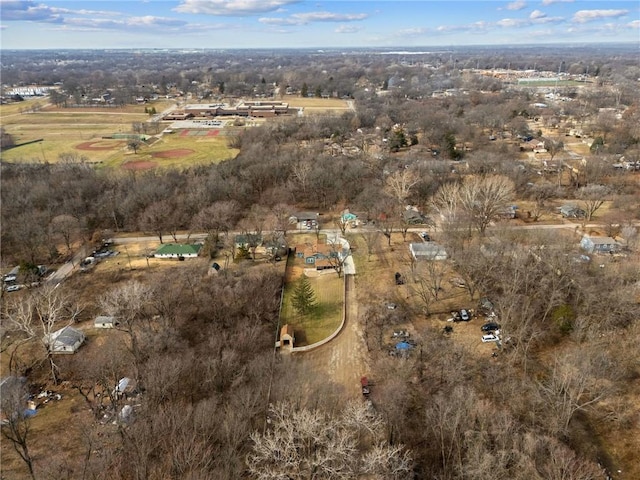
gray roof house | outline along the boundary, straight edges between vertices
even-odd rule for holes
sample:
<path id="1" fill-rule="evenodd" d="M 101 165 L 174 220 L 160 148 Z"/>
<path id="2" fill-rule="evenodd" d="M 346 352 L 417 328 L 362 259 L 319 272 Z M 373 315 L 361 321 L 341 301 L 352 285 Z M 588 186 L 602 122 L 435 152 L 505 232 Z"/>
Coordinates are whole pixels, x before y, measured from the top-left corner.
<path id="1" fill-rule="evenodd" d="M 573 204 L 567 204 L 560 207 L 559 210 L 562 216 L 566 218 L 583 218 L 586 216 L 586 212 L 582 209 Z"/>
<path id="2" fill-rule="evenodd" d="M 95 318 L 94 323 L 95 328 L 114 328 L 117 324 L 118 323 L 115 318 L 114 316 L 108 316 L 100 315 Z"/>
<path id="3" fill-rule="evenodd" d="M 428 242 L 424 243 L 412 243 L 408 246 L 411 254 L 415 260 L 446 260 L 448 257 L 447 253 L 444 247 L 433 242 Z"/>
<path id="4" fill-rule="evenodd" d="M 54 354 L 72 354 L 76 352 L 85 340 L 86 338 L 83 332 L 68 326 L 67 326 L 44 337 L 44 342 L 48 344 L 49 351 Z"/>
<path id="5" fill-rule="evenodd" d="M 581 248 L 589 253 L 613 253 L 620 250 L 621 246 L 616 240 L 611 237 L 601 236 L 594 236 L 584 235 L 580 243 Z"/>

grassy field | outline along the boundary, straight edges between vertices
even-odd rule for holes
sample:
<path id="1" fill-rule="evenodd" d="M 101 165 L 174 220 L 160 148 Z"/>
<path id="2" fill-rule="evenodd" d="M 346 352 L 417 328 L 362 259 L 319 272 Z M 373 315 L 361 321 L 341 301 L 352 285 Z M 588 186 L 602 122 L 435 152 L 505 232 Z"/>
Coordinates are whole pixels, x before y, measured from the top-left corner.
<path id="1" fill-rule="evenodd" d="M 310 313 L 306 315 L 300 315 L 293 307 L 291 300 L 297 281 L 303 273 L 303 268 L 294 257 L 290 256 L 287 263 L 287 279 L 285 287 L 281 317 L 281 325 L 290 324 L 294 326 L 296 339 L 295 346 L 301 346 L 311 344 L 321 340 L 327 337 L 336 330 L 342 320 L 344 296 L 344 279 L 339 277 L 333 270 L 309 278 L 310 283 L 314 290 L 316 298 L 316 308 Z"/>
<path id="2" fill-rule="evenodd" d="M 317 98 L 285 97 L 284 100 L 289 103 L 290 107 L 297 108 L 303 107 L 305 109 L 305 113 L 326 113 L 331 112 L 336 113 L 340 113 L 351 110 L 350 109 L 348 102 L 342 99 L 330 98 L 329 99 Z"/>
<path id="3" fill-rule="evenodd" d="M 11 135 L 18 146 L 2 152 L 2 160 L 8 162 L 38 162 L 57 163 L 62 155 L 71 154 L 90 163 L 100 164 L 104 167 L 117 168 L 131 162 L 126 168 L 180 168 L 192 165 L 214 163 L 235 157 L 239 151 L 228 148 L 224 129 L 219 136 L 197 137 L 181 137 L 179 133 L 167 135 L 147 146 L 143 145 L 135 154 L 127 148 L 126 140 L 107 140 L 103 138 L 114 134 L 131 133 L 133 124 L 147 121 L 150 117 L 144 111 L 145 106 L 137 105 L 111 109 L 100 108 L 86 109 L 61 109 L 48 106 L 34 112 L 29 111 L 35 103 L 45 104 L 45 99 L 0 106 L 0 116 L 3 128 Z M 159 112 L 170 106 L 171 102 L 158 102 L 151 105 Z M 42 140 L 24 145 L 19 144 L 35 140 Z"/>

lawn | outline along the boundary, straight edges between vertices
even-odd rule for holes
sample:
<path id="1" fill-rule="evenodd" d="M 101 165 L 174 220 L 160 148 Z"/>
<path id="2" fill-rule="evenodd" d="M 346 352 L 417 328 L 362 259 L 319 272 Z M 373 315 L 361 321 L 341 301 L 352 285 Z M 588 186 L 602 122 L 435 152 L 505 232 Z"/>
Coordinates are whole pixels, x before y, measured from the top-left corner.
<path id="1" fill-rule="evenodd" d="M 312 313 L 301 315 L 292 307 L 291 298 L 296 285 L 296 281 L 302 273 L 302 268 L 294 265 L 298 260 L 293 256 L 289 256 L 287 267 L 288 274 L 291 269 L 299 270 L 299 275 L 287 275 L 287 282 L 285 286 L 284 296 L 281 314 L 281 325 L 290 324 L 294 326 L 296 339 L 295 346 L 308 345 L 324 339 L 336 330 L 342 321 L 344 297 L 344 279 L 338 277 L 334 270 L 309 278 L 310 283 L 314 290 L 316 298 L 316 306 Z"/>

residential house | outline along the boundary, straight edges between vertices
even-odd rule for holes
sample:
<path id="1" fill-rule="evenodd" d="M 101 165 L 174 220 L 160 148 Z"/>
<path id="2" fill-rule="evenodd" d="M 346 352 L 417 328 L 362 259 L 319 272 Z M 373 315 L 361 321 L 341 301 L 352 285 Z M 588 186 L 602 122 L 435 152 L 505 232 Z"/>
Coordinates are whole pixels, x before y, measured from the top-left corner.
<path id="1" fill-rule="evenodd" d="M 586 216 L 586 212 L 582 209 L 578 208 L 577 205 L 567 204 L 560 207 L 559 210 L 562 216 L 566 218 L 583 218 Z"/>
<path id="2" fill-rule="evenodd" d="M 310 229 L 318 227 L 319 213 L 313 212 L 298 212 L 289 217 L 289 223 L 296 224 L 296 228 L 301 229 Z"/>
<path id="3" fill-rule="evenodd" d="M 333 268 L 333 266 L 330 259 L 339 257 L 339 254 L 333 246 L 325 244 L 310 245 L 310 243 L 296 246 L 296 257 L 302 259 L 307 267 L 314 267 L 318 270 L 321 270 Z"/>
<path id="4" fill-rule="evenodd" d="M 520 144 L 520 151 L 531 151 L 535 153 L 542 153 L 546 152 L 545 145 L 544 141 L 537 139 L 526 137 Z"/>
<path id="5" fill-rule="evenodd" d="M 585 235 L 581 240 L 580 245 L 582 249 L 589 253 L 614 253 L 620 250 L 621 246 L 616 240 L 611 237 L 603 236 L 593 236 Z"/>
<path id="6" fill-rule="evenodd" d="M 202 246 L 201 244 L 164 244 L 159 247 L 154 254 L 154 258 L 193 258 L 197 257 Z"/>
<path id="7" fill-rule="evenodd" d="M 429 219 L 423 215 L 417 210 L 413 208 L 408 208 L 402 211 L 402 216 L 405 223 L 412 225 L 416 225 L 427 224 L 431 223 Z"/>
<path id="8" fill-rule="evenodd" d="M 447 259 L 448 255 L 444 247 L 434 242 L 427 242 L 425 243 L 412 243 L 409 245 L 409 249 L 412 256 L 416 261 L 421 260 L 434 260 L 438 261 Z"/>
<path id="9" fill-rule="evenodd" d="M 236 248 L 246 248 L 246 249 L 259 247 L 263 244 L 263 240 L 262 236 L 257 234 L 248 233 L 234 236 L 234 244 Z"/>
<path id="10" fill-rule="evenodd" d="M 49 351 L 54 354 L 71 354 L 75 353 L 86 339 L 86 338 L 83 332 L 70 326 L 67 326 L 63 328 L 45 336 L 44 341 L 48 346 Z"/>

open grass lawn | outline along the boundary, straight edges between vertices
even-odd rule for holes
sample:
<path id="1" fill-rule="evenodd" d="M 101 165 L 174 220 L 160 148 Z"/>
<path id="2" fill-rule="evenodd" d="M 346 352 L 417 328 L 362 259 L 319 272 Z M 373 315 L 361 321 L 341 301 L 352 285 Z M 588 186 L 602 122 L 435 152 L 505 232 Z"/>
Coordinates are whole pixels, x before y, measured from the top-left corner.
<path id="1" fill-rule="evenodd" d="M 132 151 L 127 151 L 120 155 L 115 155 L 105 162 L 106 167 L 118 167 L 127 162 L 154 162 L 158 168 L 181 168 L 196 165 L 218 163 L 224 160 L 233 158 L 239 153 L 238 149 L 229 148 L 225 135 L 211 136 L 183 136 L 173 134 L 165 135 L 158 141 L 149 146 L 143 146 L 136 155 Z"/>
<path id="2" fill-rule="evenodd" d="M 296 311 L 291 303 L 291 299 L 299 278 L 303 275 L 302 261 L 290 255 L 287 262 L 287 274 L 281 314 L 281 325 L 290 324 L 294 327 L 296 340 L 294 345 L 299 346 L 311 344 L 326 338 L 335 331 L 342 321 L 344 298 L 344 279 L 339 277 L 333 270 L 309 278 L 310 283 L 314 290 L 316 299 L 316 308 L 310 313 L 303 316 Z"/>

